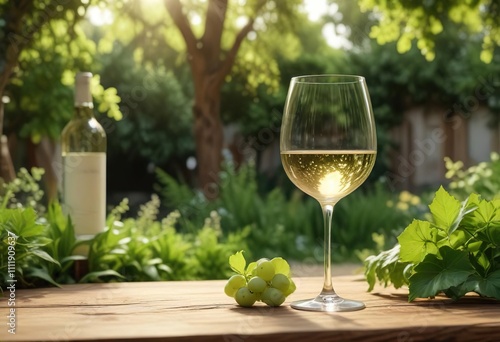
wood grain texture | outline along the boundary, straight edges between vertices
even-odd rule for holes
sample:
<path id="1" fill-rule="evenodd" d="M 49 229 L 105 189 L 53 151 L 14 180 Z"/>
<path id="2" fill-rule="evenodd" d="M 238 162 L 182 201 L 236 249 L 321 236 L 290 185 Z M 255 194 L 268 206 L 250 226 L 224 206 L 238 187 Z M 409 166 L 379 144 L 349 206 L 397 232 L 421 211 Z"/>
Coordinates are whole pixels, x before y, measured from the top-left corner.
<path id="1" fill-rule="evenodd" d="M 15 336 L 7 332 L 7 314 L 8 310 L 6 298 L 1 298 L 0 341 L 108 341 L 115 340 L 138 341 L 312 341 L 482 341 L 500 341 L 500 302 L 470 296 L 456 303 L 444 298 L 407 303 L 407 289 L 378 288 L 372 293 L 366 293 L 367 285 L 361 276 L 334 277 L 334 285 L 338 293 L 345 297 L 364 301 L 367 308 L 360 311 L 341 313 L 326 313 L 299 311 L 289 308 L 290 301 L 316 296 L 322 286 L 322 279 L 316 277 L 296 278 L 297 290 L 280 308 L 271 308 L 260 303 L 252 308 L 241 308 L 223 293 L 224 281 L 194 281 L 68 285 L 61 289 L 55 288 L 16 291 L 17 328 Z"/>

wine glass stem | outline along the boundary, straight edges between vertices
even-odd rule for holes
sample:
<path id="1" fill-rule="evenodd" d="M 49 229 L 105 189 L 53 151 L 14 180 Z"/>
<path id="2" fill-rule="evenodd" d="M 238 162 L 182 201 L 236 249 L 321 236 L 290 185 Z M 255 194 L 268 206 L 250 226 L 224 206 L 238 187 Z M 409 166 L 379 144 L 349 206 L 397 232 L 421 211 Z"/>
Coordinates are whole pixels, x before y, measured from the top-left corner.
<path id="1" fill-rule="evenodd" d="M 331 256 L 331 238 L 332 218 L 334 207 L 334 205 L 330 204 L 325 204 L 321 203 L 323 213 L 324 223 L 324 284 L 323 288 L 322 295 L 335 294 L 332 284 Z"/>

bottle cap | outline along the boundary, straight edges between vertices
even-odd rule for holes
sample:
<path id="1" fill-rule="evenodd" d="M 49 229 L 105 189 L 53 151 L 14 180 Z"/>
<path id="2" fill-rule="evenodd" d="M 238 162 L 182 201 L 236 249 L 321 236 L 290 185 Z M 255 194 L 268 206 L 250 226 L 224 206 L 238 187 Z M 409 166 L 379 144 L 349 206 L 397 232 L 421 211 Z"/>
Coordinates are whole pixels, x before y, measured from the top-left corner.
<path id="1" fill-rule="evenodd" d="M 93 107 L 92 97 L 91 92 L 91 85 L 92 73 L 88 72 L 80 72 L 76 74 L 75 81 L 75 106 Z"/>

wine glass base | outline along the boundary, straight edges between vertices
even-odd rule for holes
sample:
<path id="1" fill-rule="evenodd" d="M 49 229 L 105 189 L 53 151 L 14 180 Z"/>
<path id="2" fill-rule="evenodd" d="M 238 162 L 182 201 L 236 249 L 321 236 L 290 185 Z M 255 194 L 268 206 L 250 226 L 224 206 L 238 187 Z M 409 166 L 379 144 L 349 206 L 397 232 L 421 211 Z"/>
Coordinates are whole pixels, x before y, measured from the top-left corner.
<path id="1" fill-rule="evenodd" d="M 295 309 L 302 310 L 312 311 L 335 312 L 339 312 L 354 311 L 361 310 L 365 308 L 365 304 L 363 302 L 352 300 L 342 298 L 337 295 L 318 295 L 316 298 L 310 299 L 291 302 L 291 307 Z"/>

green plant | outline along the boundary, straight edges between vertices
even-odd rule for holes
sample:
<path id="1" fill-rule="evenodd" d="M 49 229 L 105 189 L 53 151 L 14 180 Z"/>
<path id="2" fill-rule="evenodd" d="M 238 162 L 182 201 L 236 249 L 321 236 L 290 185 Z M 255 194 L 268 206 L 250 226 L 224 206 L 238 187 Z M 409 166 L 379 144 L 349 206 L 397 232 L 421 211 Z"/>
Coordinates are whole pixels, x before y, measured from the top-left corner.
<path id="1" fill-rule="evenodd" d="M 387 190 L 384 184 L 379 182 L 374 184 L 374 186 L 363 191 L 356 191 L 341 201 L 336 205 L 335 212 L 333 216 L 334 226 L 334 243 L 338 245 L 342 255 L 354 254 L 342 249 L 353 251 L 359 251 L 365 249 L 372 249 L 377 248 L 377 243 L 373 238 L 373 234 L 379 234 L 384 237 L 383 240 L 385 245 L 394 244 L 393 236 L 401 232 L 411 219 L 413 217 L 422 215 L 424 210 L 419 197 L 406 191 L 399 193 L 393 193 Z"/>
<path id="2" fill-rule="evenodd" d="M 466 198 L 471 192 L 480 193 L 484 198 L 491 199 L 499 198 L 500 190 L 500 155 L 496 152 L 492 152 L 490 156 L 490 162 L 482 162 L 465 169 L 462 161 L 453 162 L 449 157 L 444 158 L 447 171 L 445 175 L 450 181 L 449 188 L 451 193 L 460 198 Z"/>
<path id="3" fill-rule="evenodd" d="M 259 191 L 254 164 L 242 165 L 237 171 L 230 163 L 223 167 L 217 189 L 219 196 L 215 201 L 209 201 L 200 193 L 179 182 L 162 170 L 157 170 L 159 185 L 157 189 L 170 209 L 177 208 L 181 215 L 178 224 L 180 230 L 193 233 L 197 231 L 206 217 L 214 210 L 218 213 L 223 234 L 247 229 L 249 233 L 248 238 L 249 253 L 256 255 L 269 255 L 278 254 L 295 261 L 319 257 L 316 250 L 321 249 L 323 238 L 323 225 L 320 206 L 315 200 L 296 190 L 286 197 L 281 187 L 277 187 L 264 194 Z M 333 239 L 336 261 L 351 259 L 379 248 L 372 238 L 373 233 L 382 235 L 387 244 L 395 242 L 389 238 L 401 231 L 415 215 L 421 215 L 424 210 L 419 197 L 407 192 L 392 193 L 380 182 L 370 189 L 357 191 L 338 203 L 335 210 Z"/>
<path id="4" fill-rule="evenodd" d="M 398 237 L 399 244 L 389 251 L 367 258 L 365 273 L 369 286 L 369 290 L 372 290 L 377 280 L 386 286 L 392 283 L 396 288 L 405 284 L 409 284 L 409 301 L 419 298 L 433 297 L 442 292 L 449 297 L 457 299 L 470 292 L 475 292 L 482 296 L 500 299 L 500 200 L 486 200 L 474 193 L 461 203 L 440 186 L 430 207 L 431 220 L 414 220 Z"/>
<path id="5" fill-rule="evenodd" d="M 60 263 L 53 256 L 46 252 L 46 247 L 53 241 L 46 234 L 46 225 L 40 221 L 36 209 L 42 211 L 46 209 L 38 203 L 43 196 L 43 192 L 38 184 L 44 172 L 40 169 L 33 168 L 31 174 L 23 167 L 14 181 L 1 184 L 0 197 L 0 288 L 4 288 L 8 284 L 15 283 L 19 286 L 30 286 L 44 281 L 55 285 L 57 284 L 48 270 L 60 267 Z"/>
<path id="6" fill-rule="evenodd" d="M 220 225 L 220 218 L 216 212 L 211 212 L 199 228 L 188 233 L 176 231 L 176 227 L 180 214 L 175 210 L 163 219 L 158 219 L 160 203 L 159 197 L 154 195 L 150 201 L 141 207 L 136 217 L 123 218 L 129 209 L 126 199 L 110 212 L 107 219 L 107 230 L 86 241 L 76 239 L 70 217 L 66 216 L 57 202 L 50 203 L 47 212 L 40 213 L 31 207 L 33 192 L 43 197 L 43 193 L 35 184 L 40 180 L 41 171 L 35 170 L 32 175 L 24 171 L 20 172 L 17 179 L 13 182 L 3 184 L 0 199 L 0 256 L 0 288 L 6 288 L 14 278 L 18 287 L 27 287 L 66 284 L 75 282 L 73 266 L 74 261 L 86 258 L 74 254 L 76 248 L 89 251 L 88 260 L 90 272 L 81 277 L 80 282 L 169 280 L 194 279 L 221 279 L 227 277 L 229 272 L 226 267 L 227 258 L 236 250 L 247 247 L 245 240 L 248 234 L 248 229 L 223 235 Z M 7 208 L 8 204 L 16 208 Z"/>
<path id="7" fill-rule="evenodd" d="M 0 208 L 4 209 L 9 208 L 32 208 L 39 213 L 43 213 L 46 208 L 41 203 L 41 199 L 43 198 L 44 194 L 39 184 L 44 174 L 44 170 L 40 168 L 32 168 L 31 173 L 25 168 L 21 168 L 18 172 L 16 178 L 10 182 L 5 182 L 0 177 Z"/>
<path id="8" fill-rule="evenodd" d="M 114 220 L 108 220 L 108 229 L 94 238 L 90 243 L 89 262 L 89 274 L 81 281 L 104 281 L 110 279 L 132 281 L 172 280 L 191 279 L 219 279 L 227 276 L 223 266 L 228 257 L 234 250 L 245 246 L 245 232 L 230 234 L 224 239 L 221 234 L 218 215 L 214 212 L 205 221 L 204 225 L 194 233 L 183 234 L 175 230 L 176 223 L 180 216 L 176 210 L 160 221 L 157 218 L 160 202 L 158 196 L 153 195 L 151 201 L 142 206 L 136 218 L 128 218 L 122 221 L 117 220 L 124 211 L 125 203 L 121 204 L 122 209 L 114 211 L 112 216 Z"/>

